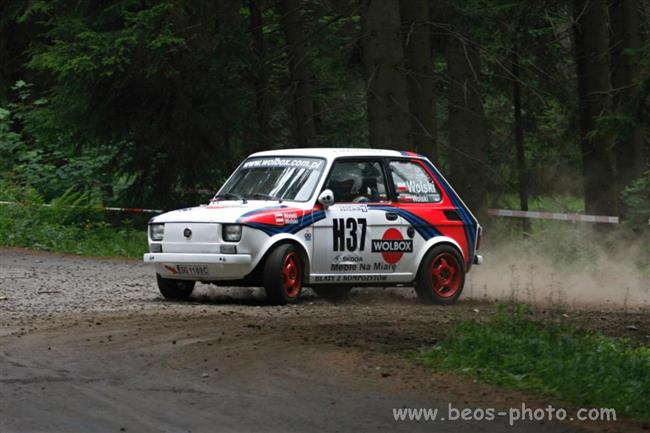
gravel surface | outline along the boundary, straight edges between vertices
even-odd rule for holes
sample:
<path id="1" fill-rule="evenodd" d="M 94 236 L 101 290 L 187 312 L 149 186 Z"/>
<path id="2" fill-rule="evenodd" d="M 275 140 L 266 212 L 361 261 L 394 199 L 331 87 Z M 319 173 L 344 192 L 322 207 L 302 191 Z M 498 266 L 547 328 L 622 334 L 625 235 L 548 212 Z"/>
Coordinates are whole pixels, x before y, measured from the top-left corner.
<path id="1" fill-rule="evenodd" d="M 405 353 L 432 346 L 451 331 L 455 323 L 468 317 L 486 319 L 496 312 L 496 305 L 467 299 L 450 308 L 420 305 L 409 290 L 362 290 L 347 303 L 331 304 L 307 293 L 296 306 L 267 306 L 261 289 L 223 288 L 198 284 L 195 301 L 183 303 L 163 301 L 157 290 L 153 270 L 140 262 L 75 257 L 13 249 L 0 249 L 0 432 L 94 432 L 333 431 L 401 431 L 484 432 L 513 431 L 504 418 L 491 422 L 394 422 L 391 408 L 410 407 L 446 410 L 447 406 L 477 408 L 485 407 L 508 408 L 526 403 L 530 407 L 543 407 L 549 402 L 531 396 L 500 390 L 448 374 L 436 373 L 405 358 Z M 605 312 L 560 312 L 541 310 L 538 317 L 544 320 L 573 320 L 581 326 L 611 329 L 612 333 L 648 334 L 648 314 L 607 314 L 607 321 L 601 320 Z M 640 426 L 623 422 L 616 425 L 535 423 L 517 423 L 516 431 L 530 432 L 605 431 L 636 431 Z M 625 328 L 633 323 L 635 331 Z"/>
<path id="2" fill-rule="evenodd" d="M 101 260 L 39 253 L 26 253 L 20 250 L 3 250 L 0 254 L 0 298 L 4 299 L 2 303 L 2 326 L 13 324 L 15 320 L 29 316 L 40 316 L 61 313 L 114 310 L 119 309 L 141 309 L 151 305 L 150 300 L 158 296 L 151 270 L 136 261 Z"/>

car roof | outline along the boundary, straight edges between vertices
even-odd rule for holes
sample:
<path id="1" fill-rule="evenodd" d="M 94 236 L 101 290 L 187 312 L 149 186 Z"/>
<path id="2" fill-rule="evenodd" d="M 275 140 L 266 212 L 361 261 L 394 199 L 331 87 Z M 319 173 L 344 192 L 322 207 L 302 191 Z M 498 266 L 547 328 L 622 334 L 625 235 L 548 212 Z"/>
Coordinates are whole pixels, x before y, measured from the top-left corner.
<path id="1" fill-rule="evenodd" d="M 411 152 L 382 149 L 358 148 L 292 148 L 287 149 L 264 151 L 255 153 L 249 156 L 254 157 L 291 156 L 318 157 L 323 157 L 329 159 L 350 156 L 355 157 L 378 156 L 397 157 L 401 156 L 420 157 L 418 154 Z"/>

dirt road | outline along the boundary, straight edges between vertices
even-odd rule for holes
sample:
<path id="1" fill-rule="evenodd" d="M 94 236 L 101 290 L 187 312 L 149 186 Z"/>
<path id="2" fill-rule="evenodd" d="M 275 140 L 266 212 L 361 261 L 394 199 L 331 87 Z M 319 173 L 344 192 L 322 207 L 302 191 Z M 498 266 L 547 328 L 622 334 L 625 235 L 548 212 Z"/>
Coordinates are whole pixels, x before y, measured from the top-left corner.
<path id="1" fill-rule="evenodd" d="M 137 262 L 78 258 L 13 250 L 0 250 L 0 432 L 183 432 L 384 431 L 489 432 L 512 431 L 505 416 L 492 421 L 394 421 L 393 408 L 439 408 L 439 417 L 446 417 L 449 404 L 456 408 L 507 408 L 525 401 L 530 406 L 547 403 L 513 392 L 504 392 L 450 375 L 436 373 L 405 358 L 404 353 L 433 345 L 462 317 L 492 314 L 492 304 L 465 301 L 452 308 L 421 306 L 408 294 L 358 295 L 346 304 L 334 305 L 307 295 L 298 306 L 274 307 L 264 305 L 260 290 L 222 289 L 199 285 L 198 302 L 176 303 L 163 301 L 156 290 L 152 270 Z M 518 423 L 515 431 L 534 432 L 564 432 L 586 427 L 591 430 L 628 431 L 626 423 L 602 425 L 590 424 Z"/>

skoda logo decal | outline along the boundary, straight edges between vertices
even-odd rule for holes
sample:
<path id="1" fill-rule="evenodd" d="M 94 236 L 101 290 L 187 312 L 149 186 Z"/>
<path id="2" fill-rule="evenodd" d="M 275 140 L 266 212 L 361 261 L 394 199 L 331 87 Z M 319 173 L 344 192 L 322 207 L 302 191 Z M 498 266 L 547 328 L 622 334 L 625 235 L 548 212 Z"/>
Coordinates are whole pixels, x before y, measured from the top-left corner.
<path id="1" fill-rule="evenodd" d="M 190 238 L 192 236 L 192 232 L 190 228 L 185 228 L 183 232 L 183 234 L 186 238 Z"/>

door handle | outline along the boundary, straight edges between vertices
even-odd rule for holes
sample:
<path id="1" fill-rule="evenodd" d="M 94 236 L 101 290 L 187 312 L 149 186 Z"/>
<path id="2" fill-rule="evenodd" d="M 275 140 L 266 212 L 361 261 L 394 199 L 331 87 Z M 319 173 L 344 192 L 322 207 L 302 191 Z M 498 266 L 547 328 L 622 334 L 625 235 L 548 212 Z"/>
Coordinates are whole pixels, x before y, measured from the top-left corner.
<path id="1" fill-rule="evenodd" d="M 392 221 L 397 220 L 398 216 L 398 214 L 394 212 L 386 212 L 385 217 L 386 215 L 386 219 Z"/>

